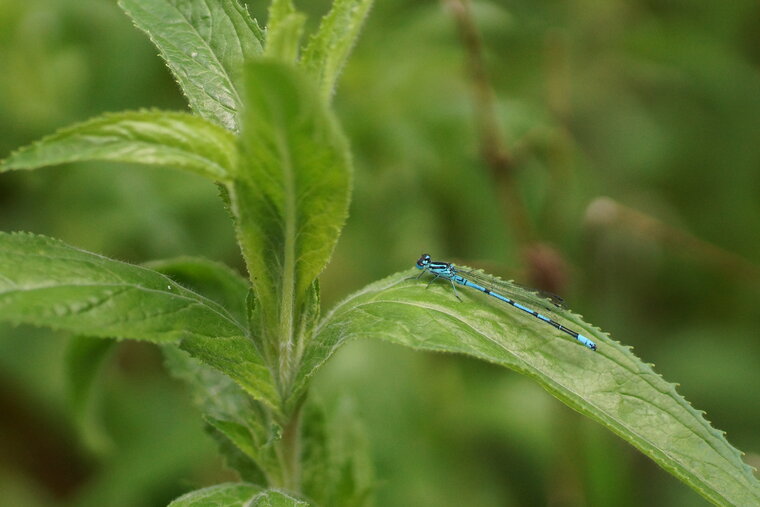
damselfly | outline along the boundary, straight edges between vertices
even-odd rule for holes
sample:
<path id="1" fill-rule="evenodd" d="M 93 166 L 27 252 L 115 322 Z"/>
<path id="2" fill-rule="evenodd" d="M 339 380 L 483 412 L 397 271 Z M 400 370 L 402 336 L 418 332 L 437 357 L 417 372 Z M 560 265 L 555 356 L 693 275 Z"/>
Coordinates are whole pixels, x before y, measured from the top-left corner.
<path id="1" fill-rule="evenodd" d="M 456 290 L 455 283 L 478 290 L 510 305 L 575 338 L 581 344 L 592 350 L 596 350 L 597 346 L 593 341 L 540 313 L 501 293 L 506 291 L 494 286 L 480 274 L 470 271 L 457 268 L 451 263 L 432 261 L 430 255 L 424 253 L 416 263 L 416 267 L 421 270 L 420 276 L 426 272 L 436 275 L 430 282 L 431 283 L 440 277 L 450 282 L 456 296 L 461 302 Z M 539 301 L 548 302 L 543 300 L 536 294 L 522 298 L 534 305 L 540 305 Z"/>

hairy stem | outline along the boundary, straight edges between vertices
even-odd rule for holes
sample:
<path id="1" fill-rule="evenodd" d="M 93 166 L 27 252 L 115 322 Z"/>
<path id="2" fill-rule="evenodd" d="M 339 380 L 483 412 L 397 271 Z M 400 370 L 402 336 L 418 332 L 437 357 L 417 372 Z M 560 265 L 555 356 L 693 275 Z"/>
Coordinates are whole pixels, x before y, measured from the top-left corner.
<path id="1" fill-rule="evenodd" d="M 282 437 L 279 443 L 277 452 L 281 470 L 281 484 L 276 485 L 288 490 L 297 493 L 301 493 L 301 436 L 300 432 L 301 428 L 301 410 L 305 397 L 302 397 L 297 404 L 291 415 L 290 420 L 284 425 L 283 430 Z"/>

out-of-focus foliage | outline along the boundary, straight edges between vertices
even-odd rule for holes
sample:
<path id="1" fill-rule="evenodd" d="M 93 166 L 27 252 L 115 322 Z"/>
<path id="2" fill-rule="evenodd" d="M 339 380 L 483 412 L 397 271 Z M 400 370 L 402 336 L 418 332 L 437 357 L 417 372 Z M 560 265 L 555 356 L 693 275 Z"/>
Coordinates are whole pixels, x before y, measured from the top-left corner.
<path id="1" fill-rule="evenodd" d="M 760 464 L 760 405 L 755 387 L 760 379 L 760 283 L 756 274 L 760 252 L 760 143 L 756 142 L 760 103 L 760 9 L 756 2 L 519 2 L 473 2 L 507 142 L 515 157 L 518 182 L 539 235 L 562 252 L 572 277 L 566 291 L 574 309 L 633 346 L 721 429 L 755 467 Z M 356 343 L 343 349 L 319 376 L 317 390 L 326 401 L 347 395 L 364 423 L 379 478 L 377 505 L 583 505 L 699 505 L 703 500 L 630 447 L 561 406 L 530 382 L 463 358 L 415 354 L 383 344 Z M 463 50 L 451 15 L 437 1 L 377 1 L 333 98 L 356 157 L 355 191 L 349 222 L 321 285 L 327 308 L 354 288 L 410 265 L 423 249 L 444 259 L 490 260 L 489 271 L 520 272 L 519 246 L 505 224 L 486 168 L 479 157 Z M 161 505 L 185 491 L 230 479 L 213 460 L 216 452 L 178 386 L 163 375 L 154 350 L 133 344 L 118 346 L 102 367 L 86 437 L 78 436 L 63 401 L 61 341 L 40 330 L 2 327 L 0 351 L 0 504 L 48 505 L 57 501 L 97 506 L 121 497 L 126 505 Z M 154 49 L 113 3 L 96 0 L 0 1 L 0 156 L 62 126 L 108 111 L 153 107 L 184 110 L 187 106 Z M 0 184 L 0 228 L 47 234 L 87 249 L 136 262 L 182 254 L 202 255 L 242 268 L 231 226 L 212 185 L 199 178 L 126 166 L 101 170 L 92 164 L 59 170 L 4 175 Z M 655 234 L 648 222 L 589 205 L 602 195 L 670 226 L 671 234 Z M 328 2 L 303 2 L 312 31 Z M 256 0 L 248 6 L 263 25 L 268 3 Z M 677 240 L 685 233 L 723 249 L 715 253 L 703 244 Z"/>

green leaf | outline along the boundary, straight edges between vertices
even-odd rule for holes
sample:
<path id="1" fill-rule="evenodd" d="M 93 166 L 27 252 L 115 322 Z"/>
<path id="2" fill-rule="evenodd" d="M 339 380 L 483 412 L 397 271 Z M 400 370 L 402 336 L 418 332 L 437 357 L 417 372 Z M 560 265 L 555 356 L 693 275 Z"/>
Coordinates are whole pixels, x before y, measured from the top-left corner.
<path id="1" fill-rule="evenodd" d="M 264 490 L 260 487 L 249 483 L 225 483 L 187 493 L 170 503 L 168 507 L 291 507 L 308 507 L 308 503 L 294 498 L 283 492 L 276 490 Z"/>
<path id="2" fill-rule="evenodd" d="M 295 13 L 286 17 L 277 25 L 277 29 L 267 30 L 267 42 L 265 54 L 268 57 L 272 57 L 284 62 L 295 62 L 298 57 L 300 40 L 302 36 L 304 25 L 306 21 L 306 16 L 301 13 Z"/>
<path id="3" fill-rule="evenodd" d="M 303 407 L 301 429 L 301 443 L 302 491 L 310 498 L 321 505 L 335 505 L 327 502 L 331 495 L 331 490 L 335 484 L 335 465 L 331 458 L 328 434 L 328 427 L 324 407 L 311 396 Z"/>
<path id="4" fill-rule="evenodd" d="M 247 104 L 242 126 L 240 179 L 230 186 L 230 199 L 232 210 L 237 219 L 238 235 L 247 264 L 256 298 L 255 312 L 264 321 L 255 327 L 273 333 L 262 338 L 272 357 L 280 357 L 286 369 L 298 363 L 298 359 L 289 354 L 300 354 L 300 345 L 290 342 L 301 326 L 301 316 L 312 313 L 307 311 L 310 287 L 329 259 L 346 217 L 349 199 L 351 166 L 346 142 L 332 115 L 300 72 L 284 64 L 261 60 L 247 65 Z M 283 346 L 285 354 L 275 353 Z"/>
<path id="5" fill-rule="evenodd" d="M 173 376 L 187 383 L 189 387 L 195 404 L 210 418 L 233 421 L 261 426 L 264 417 L 261 410 L 239 386 L 231 381 L 229 377 L 201 363 L 173 345 L 163 346 L 163 351 L 167 367 Z"/>
<path id="6" fill-rule="evenodd" d="M 292 0 L 272 0 L 268 12 L 267 31 L 274 28 L 281 23 L 289 16 L 298 12 L 295 7 Z"/>
<path id="7" fill-rule="evenodd" d="M 357 415 L 352 405 L 345 400 L 341 400 L 336 411 L 328 421 L 323 407 L 310 396 L 302 415 L 302 482 L 304 495 L 320 505 L 339 506 L 355 506 L 366 505 L 373 486 L 373 478 L 367 445 L 363 430 L 358 423 Z"/>
<path id="8" fill-rule="evenodd" d="M 304 14 L 296 10 L 291 0 L 273 0 L 270 6 L 267 25 L 265 55 L 286 62 L 295 62 L 298 56 L 299 45 L 306 19 Z"/>
<path id="9" fill-rule="evenodd" d="M 182 287 L 166 276 L 149 269 L 116 261 L 69 246 L 58 240 L 24 233 L 0 233 L 0 320 L 44 326 L 90 336 L 109 338 L 126 338 L 156 342 L 180 342 L 182 347 L 208 364 L 231 376 L 252 396 L 273 406 L 279 406 L 271 375 L 244 329 L 227 310 L 211 300 Z"/>
<path id="10" fill-rule="evenodd" d="M 212 425 L 208 424 L 206 430 L 213 440 L 217 443 L 219 451 L 224 460 L 226 466 L 237 473 L 242 481 L 264 486 L 269 483 L 263 471 L 256 462 L 243 452 L 231 441 L 229 437 L 220 431 Z"/>
<path id="11" fill-rule="evenodd" d="M 599 422 L 629 442 L 710 501 L 720 505 L 760 505 L 760 483 L 742 461 L 740 452 L 677 392 L 674 385 L 666 382 L 626 347 L 610 339 L 606 334 L 584 322 L 580 316 L 558 307 L 555 312 L 559 321 L 595 340 L 599 346 L 596 352 L 588 350 L 567 336 L 536 319 L 478 291 L 462 289 L 458 291 L 463 301 L 457 301 L 448 283 L 434 283 L 425 291 L 426 282 L 410 280 L 411 272 L 402 272 L 370 285 L 345 300 L 323 319 L 305 359 L 299 379 L 302 383 L 346 340 L 365 337 L 379 338 L 421 350 L 462 353 L 504 366 L 530 377 L 565 404 Z"/>
<path id="12" fill-rule="evenodd" d="M 74 335 L 68 342 L 64 358 L 66 389 L 69 402 L 68 406 L 79 427 L 79 433 L 87 448 L 99 454 L 111 451 L 113 446 L 113 442 L 97 416 L 97 404 L 91 402 L 93 388 L 100 368 L 113 350 L 116 342 L 112 340 L 106 340 L 78 335 Z"/>
<path id="13" fill-rule="evenodd" d="M 253 401 L 240 387 L 218 371 L 202 364 L 174 346 L 170 345 L 163 348 L 167 366 L 172 375 L 188 384 L 195 404 L 204 412 L 204 418 L 219 434 L 215 436 L 230 466 L 236 468 L 247 481 L 251 479 L 249 459 L 252 463 L 262 478 L 265 470 L 268 474 L 275 473 L 279 465 L 274 454 L 272 443 L 279 438 L 280 430 L 267 411 Z M 236 446 L 233 451 L 226 442 L 219 442 L 219 436 L 227 439 L 228 443 Z M 243 453 L 247 460 L 237 454 Z"/>
<path id="14" fill-rule="evenodd" d="M 66 386 L 70 407 L 77 419 L 82 420 L 86 415 L 87 404 L 94 381 L 100 366 L 112 351 L 115 342 L 84 336 L 73 336 L 67 345 L 65 357 Z"/>
<path id="15" fill-rule="evenodd" d="M 264 472 L 275 473 L 279 465 L 273 453 L 272 442 L 279 438 L 280 430 L 267 411 L 255 402 L 236 384 L 227 376 L 203 364 L 172 345 L 163 347 L 166 364 L 173 376 L 184 381 L 189 387 L 195 403 L 203 412 L 206 422 L 213 427 L 212 433 L 229 465 L 237 470 L 244 479 L 259 483 L 267 482 Z M 234 312 L 240 323 L 247 320 L 245 303 L 249 288 L 249 282 L 222 264 L 198 258 L 181 257 L 172 259 L 147 263 L 151 267 L 170 277 L 182 285 L 206 296 Z"/>
<path id="16" fill-rule="evenodd" d="M 263 53 L 263 33 L 244 7 L 235 0 L 119 0 L 119 4 L 137 27 L 145 32 L 158 49 L 188 99 L 191 108 L 204 118 L 215 121 L 230 130 L 237 131 L 237 114 L 241 107 L 240 90 L 242 67 L 245 60 Z"/>
<path id="17" fill-rule="evenodd" d="M 11 322 L 46 326 L 92 336 L 128 338 L 158 342 L 177 341 L 187 336 L 209 338 L 238 336 L 245 333 L 225 309 L 213 302 L 177 285 L 167 277 L 149 269 L 116 261 L 69 246 L 55 239 L 23 233 L 0 233 L 0 317 Z"/>
<path id="18" fill-rule="evenodd" d="M 153 261 L 143 264 L 149 268 L 155 270 L 171 278 L 181 285 L 214 301 L 228 310 L 236 319 L 240 323 L 246 323 L 247 319 L 245 302 L 250 286 L 248 281 L 226 265 L 206 259 L 186 256 L 176 257 L 177 258 Z"/>
<path id="19" fill-rule="evenodd" d="M 242 387 L 254 398 L 265 403 L 279 415 L 281 405 L 271 371 L 265 364 L 261 356 L 250 338 L 246 336 L 216 337 L 211 338 L 195 335 L 191 335 L 182 340 L 180 347 L 205 363 L 228 375 Z"/>
<path id="20" fill-rule="evenodd" d="M 187 257 L 150 262 L 146 265 L 168 276 L 180 284 L 218 303 L 231 313 L 242 328 L 247 321 L 246 298 L 250 289 L 249 282 L 223 264 L 203 259 Z M 175 356 L 172 369 L 176 375 L 191 383 L 196 391 L 196 400 L 206 413 L 221 420 L 245 421 L 248 426 L 265 417 L 259 410 L 254 414 L 251 410 L 248 397 L 226 378 L 215 370 L 199 371 L 201 365 L 193 363 L 192 359 L 186 357 L 183 373 L 179 374 L 179 357 Z M 201 342 L 196 345 L 188 340 L 182 343 L 182 348 L 236 379 L 246 379 L 246 384 L 257 385 L 257 372 L 262 366 L 250 360 L 249 355 L 259 356 L 248 338 L 236 337 L 229 340 L 218 340 L 213 343 Z M 269 425 L 261 423 L 251 431 L 258 431 L 257 443 L 269 440 Z M 211 407 L 223 402 L 228 397 L 232 399 L 225 401 L 226 410 L 217 411 Z M 206 392 L 206 402 L 199 403 L 200 392 Z M 196 382 L 189 381 L 194 374 Z"/>
<path id="21" fill-rule="evenodd" d="M 309 503 L 297 499 L 281 491 L 275 490 L 267 490 L 258 494 L 252 499 L 251 506 L 254 507 L 307 507 Z"/>
<path id="22" fill-rule="evenodd" d="M 193 491 L 181 496 L 170 503 L 168 507 L 238 507 L 249 504 L 262 490 L 262 488 L 253 484 L 243 483 L 225 483 Z"/>
<path id="23" fill-rule="evenodd" d="M 215 181 L 228 181 L 233 177 L 236 165 L 235 137 L 225 129 L 191 114 L 154 111 L 138 111 L 108 114 L 65 128 L 33 144 L 16 151 L 0 164 L 0 172 L 18 169 L 31 169 L 65 163 L 89 161 L 111 161 L 177 167 L 200 175 Z"/>
<path id="24" fill-rule="evenodd" d="M 222 419 L 218 419 L 211 417 L 206 417 L 207 422 L 217 430 L 224 435 L 242 452 L 247 456 L 255 461 L 259 454 L 257 444 L 255 440 L 254 435 L 248 425 L 234 421 Z"/>
<path id="25" fill-rule="evenodd" d="M 357 38 L 374 0 L 335 0 L 329 13 L 324 16 L 317 31 L 311 38 L 302 55 L 301 63 L 307 71 L 318 79 L 320 91 L 323 98 L 328 102 L 333 93 L 337 79 Z"/>

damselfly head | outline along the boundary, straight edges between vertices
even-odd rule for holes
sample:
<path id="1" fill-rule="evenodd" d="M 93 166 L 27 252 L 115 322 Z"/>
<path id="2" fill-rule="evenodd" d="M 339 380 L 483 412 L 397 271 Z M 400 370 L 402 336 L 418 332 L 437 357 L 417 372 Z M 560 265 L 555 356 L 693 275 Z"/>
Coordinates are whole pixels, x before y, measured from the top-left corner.
<path id="1" fill-rule="evenodd" d="M 416 263 L 416 267 L 419 269 L 423 269 L 429 265 L 431 261 L 431 258 L 429 254 L 422 254 L 420 258 L 418 259 Z"/>

